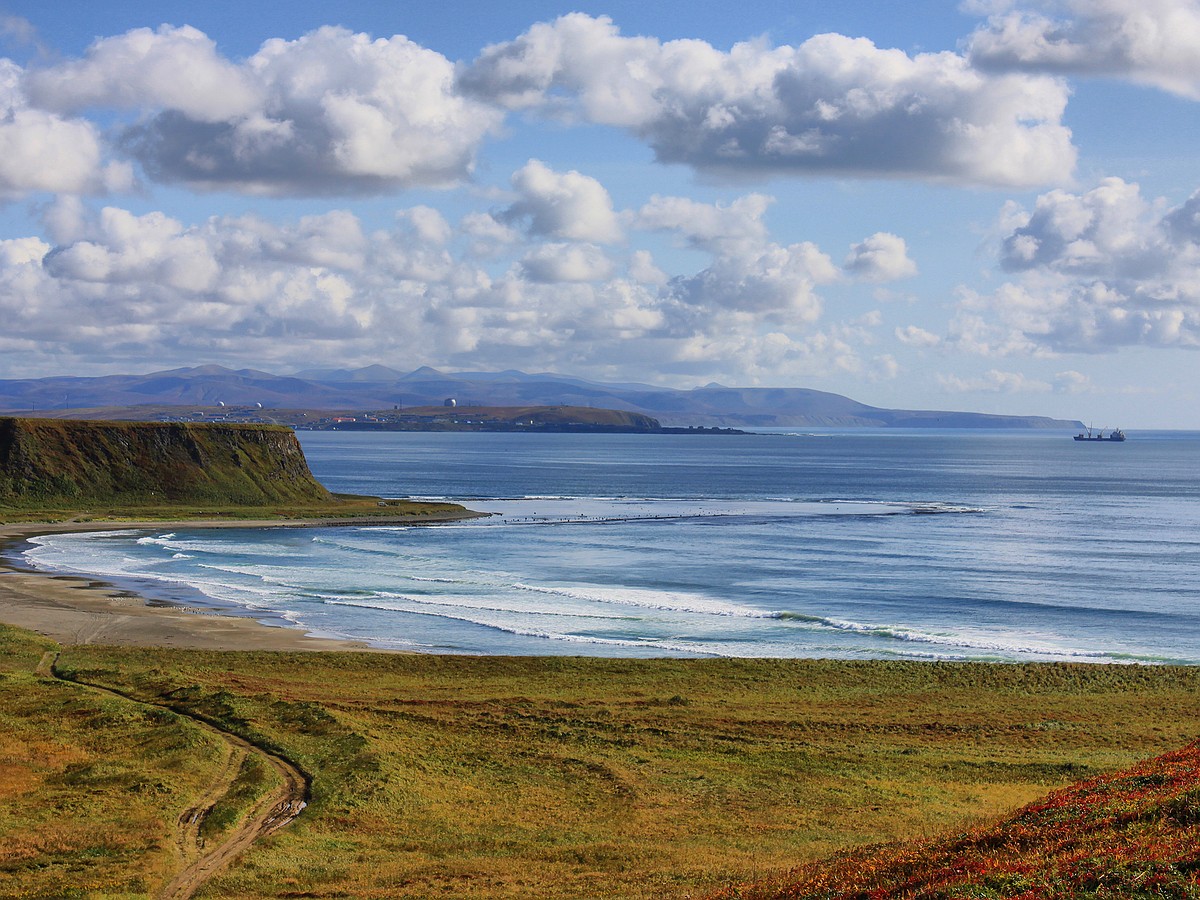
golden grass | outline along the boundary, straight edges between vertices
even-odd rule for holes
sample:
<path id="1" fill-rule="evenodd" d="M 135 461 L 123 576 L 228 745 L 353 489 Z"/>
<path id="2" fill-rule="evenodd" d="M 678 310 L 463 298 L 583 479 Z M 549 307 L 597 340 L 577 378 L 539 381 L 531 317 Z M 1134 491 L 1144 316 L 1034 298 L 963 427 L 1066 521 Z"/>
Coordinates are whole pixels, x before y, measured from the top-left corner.
<path id="1" fill-rule="evenodd" d="M 935 834 L 992 818 L 1070 782 L 1181 746 L 1194 736 L 1194 707 L 1200 672 L 1193 669 L 1040 665 L 985 665 L 756 660 L 736 661 L 540 659 L 330 654 L 223 653 L 72 648 L 61 663 L 80 680 L 103 683 L 204 716 L 284 752 L 314 776 L 312 804 L 294 825 L 276 834 L 209 886 L 205 897 L 684 897 L 769 874 L 852 846 Z"/>
<path id="2" fill-rule="evenodd" d="M 1025 900 L 1193 898 L 1200 895 L 1200 744 L 1200 740 L 1183 748 L 1137 763 L 1133 767 L 1082 781 L 1042 798 L 999 822 L 932 840 L 905 842 L 841 854 L 762 882 L 732 887 L 714 896 L 713 900 L 851 900 L 902 897 L 911 900 L 950 900 L 956 898 Z"/>
<path id="3" fill-rule="evenodd" d="M 145 897 L 175 865 L 169 826 L 213 772 L 224 748 L 185 718 L 35 676 L 34 671 L 43 652 L 54 644 L 28 633 L 0 626 L 0 787 L 0 897 Z"/>

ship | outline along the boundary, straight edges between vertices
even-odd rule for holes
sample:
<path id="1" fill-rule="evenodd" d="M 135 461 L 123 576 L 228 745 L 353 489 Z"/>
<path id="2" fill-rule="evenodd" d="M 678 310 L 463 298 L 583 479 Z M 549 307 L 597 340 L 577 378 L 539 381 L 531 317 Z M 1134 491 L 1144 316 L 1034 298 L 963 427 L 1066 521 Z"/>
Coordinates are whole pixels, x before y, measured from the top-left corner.
<path id="1" fill-rule="evenodd" d="M 1099 441 L 1108 442 L 1122 442 L 1126 440 L 1126 434 L 1120 429 L 1113 429 L 1106 435 L 1103 429 L 1093 430 L 1089 425 L 1084 431 L 1074 436 L 1074 441 L 1080 441 L 1095 442 Z"/>

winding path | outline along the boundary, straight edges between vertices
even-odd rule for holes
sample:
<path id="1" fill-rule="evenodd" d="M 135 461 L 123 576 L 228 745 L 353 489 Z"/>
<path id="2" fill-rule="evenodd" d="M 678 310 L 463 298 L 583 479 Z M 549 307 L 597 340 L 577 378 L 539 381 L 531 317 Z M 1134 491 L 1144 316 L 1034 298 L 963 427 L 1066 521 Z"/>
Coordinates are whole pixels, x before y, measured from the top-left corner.
<path id="1" fill-rule="evenodd" d="M 46 651 L 35 670 L 37 674 L 140 705 L 157 707 L 185 717 L 226 743 L 227 755 L 219 773 L 195 804 L 179 816 L 175 838 L 184 866 L 157 894 L 158 900 L 189 900 L 211 879 L 259 839 L 285 826 L 295 819 L 305 807 L 310 787 L 309 779 L 291 762 L 203 719 L 165 704 L 158 704 L 138 699 L 115 689 L 63 677 L 56 669 L 59 652 Z M 201 824 L 216 804 L 230 791 L 245 759 L 251 755 L 257 755 L 280 775 L 280 786 L 259 799 L 247 815 L 213 848 L 206 848 L 200 833 Z"/>

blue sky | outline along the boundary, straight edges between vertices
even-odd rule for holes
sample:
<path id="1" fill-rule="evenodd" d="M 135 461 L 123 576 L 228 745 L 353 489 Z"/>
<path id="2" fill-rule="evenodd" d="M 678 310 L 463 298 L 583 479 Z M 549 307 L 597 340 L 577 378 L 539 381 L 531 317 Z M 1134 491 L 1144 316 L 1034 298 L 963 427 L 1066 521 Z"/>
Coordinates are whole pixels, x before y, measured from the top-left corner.
<path id="1" fill-rule="evenodd" d="M 312 367 L 372 365 L 472 370 L 513 368 L 686 387 L 709 383 L 817 387 L 879 405 L 1045 414 L 1111 426 L 1200 428 L 1200 396 L 1193 376 L 1200 329 L 1200 121 L 1200 3 L 1189 0 L 976 0 L 964 2 L 476 3 L 370 2 L 263 4 L 62 1 L 0 4 L 0 378 L 133 372 L 211 363 L 287 374 Z"/>

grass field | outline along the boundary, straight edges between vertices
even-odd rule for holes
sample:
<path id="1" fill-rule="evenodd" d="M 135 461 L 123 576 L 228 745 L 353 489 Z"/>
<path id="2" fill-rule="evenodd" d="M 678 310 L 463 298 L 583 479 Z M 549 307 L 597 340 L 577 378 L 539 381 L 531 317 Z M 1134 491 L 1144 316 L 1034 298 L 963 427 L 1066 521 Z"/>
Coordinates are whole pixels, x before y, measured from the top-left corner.
<path id="1" fill-rule="evenodd" d="M 313 776 L 312 803 L 293 825 L 268 839 L 206 888 L 203 897 L 685 897 L 776 873 L 849 847 L 938 834 L 988 821 L 1072 782 L 1182 747 L 1194 739 L 1199 670 L 1170 668 L 756 660 L 644 661 L 331 654 L 227 653 L 81 647 L 64 649 L 58 668 L 69 676 L 202 716 L 283 753 Z M 217 742 L 177 714 L 97 695 L 32 673 L 50 642 L 11 628 L 0 631 L 0 896 L 64 896 L 62 884 L 78 886 L 77 897 L 149 896 L 174 866 L 170 826 L 224 762 Z"/>
<path id="2" fill-rule="evenodd" d="M 320 519 L 327 520 L 396 517 L 444 517 L 468 514 L 465 508 L 455 503 L 416 501 L 338 494 L 329 502 L 284 503 L 268 506 L 254 505 L 250 506 L 193 504 L 134 504 L 126 503 L 48 506 L 24 508 L 6 507 L 0 501 L 0 523 L 10 524 L 71 522 L 81 524 L 115 522 L 169 521 L 243 521 Z"/>
<path id="3" fill-rule="evenodd" d="M 907 900 L 1001 900 L 1192 900 L 1200 895 L 1200 744 L 1199 740 L 1183 748 L 1140 762 L 1132 767 L 1082 781 L 1039 800 L 1000 821 L 935 840 L 919 840 L 841 854 L 756 884 L 735 885 L 712 900 L 865 900 L 900 898 Z"/>

